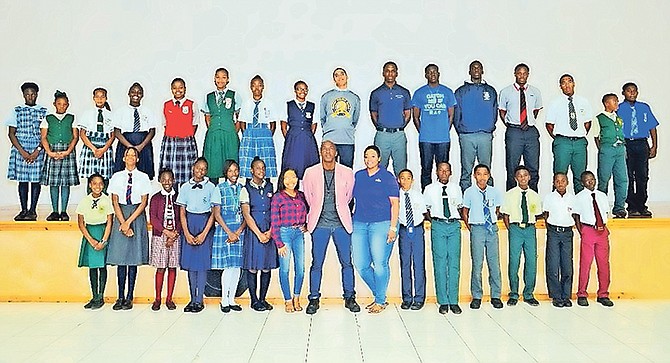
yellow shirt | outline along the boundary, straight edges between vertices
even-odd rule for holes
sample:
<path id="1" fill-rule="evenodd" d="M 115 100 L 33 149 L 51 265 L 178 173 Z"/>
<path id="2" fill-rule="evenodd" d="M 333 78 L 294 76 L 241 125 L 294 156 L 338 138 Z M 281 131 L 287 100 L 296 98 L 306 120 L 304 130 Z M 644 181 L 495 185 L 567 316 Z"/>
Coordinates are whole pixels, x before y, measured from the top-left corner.
<path id="1" fill-rule="evenodd" d="M 114 213 L 112 205 L 111 198 L 103 193 L 99 198 L 93 198 L 91 194 L 86 195 L 80 202 L 75 212 L 84 216 L 85 223 L 89 225 L 95 225 L 107 223 L 107 216 Z"/>
<path id="2" fill-rule="evenodd" d="M 522 190 L 518 186 L 506 192 L 504 196 L 504 201 L 500 209 L 500 212 L 509 216 L 509 223 L 522 223 L 522 217 L 521 203 L 522 195 Z M 532 224 L 536 222 L 536 215 L 542 214 L 542 204 L 541 199 L 537 193 L 529 188 L 525 190 L 528 209 L 528 223 Z"/>

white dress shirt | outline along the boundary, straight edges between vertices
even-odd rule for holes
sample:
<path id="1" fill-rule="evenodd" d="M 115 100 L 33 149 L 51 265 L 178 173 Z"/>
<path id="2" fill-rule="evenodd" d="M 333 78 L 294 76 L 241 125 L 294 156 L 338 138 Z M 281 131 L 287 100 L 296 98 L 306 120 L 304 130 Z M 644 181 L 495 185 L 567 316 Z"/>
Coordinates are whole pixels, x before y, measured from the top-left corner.
<path id="1" fill-rule="evenodd" d="M 449 210 L 450 214 L 449 219 L 461 219 L 459 208 L 462 208 L 463 199 L 461 190 L 457 183 L 449 182 L 447 184 L 443 184 L 439 181 L 435 181 L 424 188 L 424 196 L 432 218 L 446 219 L 443 208 L 443 187 L 446 186 Z"/>

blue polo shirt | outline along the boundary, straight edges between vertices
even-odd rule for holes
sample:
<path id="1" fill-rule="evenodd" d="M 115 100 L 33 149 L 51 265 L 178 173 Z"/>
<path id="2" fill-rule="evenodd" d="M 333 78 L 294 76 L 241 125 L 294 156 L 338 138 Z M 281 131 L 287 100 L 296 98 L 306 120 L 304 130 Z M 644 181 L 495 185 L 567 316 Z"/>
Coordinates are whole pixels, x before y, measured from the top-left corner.
<path id="1" fill-rule="evenodd" d="M 356 207 L 353 216 L 353 220 L 357 222 L 371 223 L 391 220 L 391 204 L 389 198 L 392 197 L 399 198 L 399 189 L 398 184 L 394 175 L 388 171 L 380 168 L 376 173 L 370 176 L 366 169 L 360 170 L 355 174 L 355 181 L 353 191 L 353 195 Z"/>
<path id="2" fill-rule="evenodd" d="M 632 106 L 629 102 L 620 102 L 617 114 L 623 121 L 623 133 L 625 138 L 648 138 L 650 135 L 650 131 L 658 126 L 658 122 L 651 110 L 649 105 L 643 102 L 636 101 Z M 638 129 L 634 135 L 631 131 L 632 117 L 633 109 L 635 109 Z"/>
<path id="3" fill-rule="evenodd" d="M 421 123 L 419 133 L 419 142 L 436 143 L 441 143 L 450 142 L 449 130 L 450 130 L 448 110 L 456 105 L 456 101 L 453 91 L 449 88 L 443 85 L 439 84 L 435 87 L 431 87 L 427 84 L 416 90 L 412 98 L 412 106 L 420 109 L 420 119 Z"/>
<path id="4" fill-rule="evenodd" d="M 481 190 L 475 183 L 472 186 L 465 190 L 463 197 L 463 206 L 469 209 L 469 218 L 468 220 L 469 224 L 484 224 L 484 210 L 483 206 L 484 200 L 484 196 Z M 501 206 L 503 199 L 503 195 L 496 189 L 487 185 L 484 193 L 486 196 L 487 205 L 489 206 L 493 223 L 496 223 L 497 218 L 495 214 L 495 208 Z"/>
<path id="5" fill-rule="evenodd" d="M 385 84 L 383 84 L 371 92 L 369 103 L 369 111 L 378 113 L 378 124 L 380 127 L 393 128 L 402 128 L 406 125 L 403 111 L 411 109 L 411 99 L 410 92 L 405 88 L 396 83 L 390 88 Z"/>
<path id="6" fill-rule="evenodd" d="M 221 204 L 221 196 L 218 187 L 211 183 L 206 176 L 202 182 L 196 183 L 193 178 L 181 185 L 176 202 L 174 203 L 185 207 L 188 212 L 201 214 L 200 213 L 210 212 L 213 206 Z M 197 187 L 196 185 L 202 186 L 202 188 Z"/>
<path id="7" fill-rule="evenodd" d="M 458 134 L 464 134 L 481 132 L 492 133 L 495 129 L 495 124 L 498 118 L 498 108 L 497 93 L 495 88 L 483 82 L 479 84 L 471 83 L 467 81 L 455 91 L 455 98 L 457 103 L 454 113 L 454 126 Z"/>

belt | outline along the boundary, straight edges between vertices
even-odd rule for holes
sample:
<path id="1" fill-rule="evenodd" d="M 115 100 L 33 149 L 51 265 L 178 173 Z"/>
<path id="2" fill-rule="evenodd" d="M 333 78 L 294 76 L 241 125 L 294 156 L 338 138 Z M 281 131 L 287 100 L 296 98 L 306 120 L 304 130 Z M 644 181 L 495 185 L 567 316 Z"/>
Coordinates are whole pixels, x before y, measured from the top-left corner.
<path id="1" fill-rule="evenodd" d="M 506 123 L 505 124 L 507 128 L 510 128 L 521 129 L 521 126 L 516 124 Z M 533 125 L 528 125 L 528 128 L 525 130 L 521 130 L 523 131 L 527 131 L 531 129 L 536 127 Z"/>
<path id="2" fill-rule="evenodd" d="M 510 225 L 515 225 L 523 229 L 528 227 L 533 226 L 536 224 L 534 223 L 526 223 L 512 222 L 514 223 L 510 223 Z"/>
<path id="3" fill-rule="evenodd" d="M 552 225 L 547 223 L 546 225 L 547 229 L 553 230 L 554 231 L 558 233 L 564 233 L 572 230 L 572 226 L 569 227 L 559 226 Z"/>
<path id="4" fill-rule="evenodd" d="M 385 132 L 392 133 L 399 132 L 404 130 L 404 128 L 392 128 L 380 127 L 376 127 L 376 130 L 381 132 Z"/>
<path id="5" fill-rule="evenodd" d="M 446 222 L 447 223 L 452 223 L 456 221 L 457 221 L 461 220 L 457 218 L 453 218 L 443 219 L 445 218 L 432 217 L 431 219 L 434 221 Z"/>
<path id="6" fill-rule="evenodd" d="M 585 137 L 574 137 L 562 135 L 558 134 L 560 135 L 556 135 L 556 137 L 559 137 L 571 140 L 571 141 L 575 141 L 585 139 Z"/>
<path id="7" fill-rule="evenodd" d="M 647 139 L 648 138 L 627 138 L 625 140 L 627 141 L 636 142 L 645 141 L 646 143 Z"/>

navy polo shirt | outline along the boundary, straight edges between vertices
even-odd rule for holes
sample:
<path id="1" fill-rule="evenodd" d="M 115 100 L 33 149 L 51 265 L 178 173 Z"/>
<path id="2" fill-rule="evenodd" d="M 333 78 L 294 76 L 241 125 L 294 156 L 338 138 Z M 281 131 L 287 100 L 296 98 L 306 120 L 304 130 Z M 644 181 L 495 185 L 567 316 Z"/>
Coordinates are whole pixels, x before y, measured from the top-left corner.
<path id="1" fill-rule="evenodd" d="M 373 90 L 370 96 L 369 107 L 370 112 L 376 112 L 378 115 L 378 124 L 380 127 L 393 128 L 402 128 L 406 125 L 403 111 L 411 109 L 411 99 L 410 92 L 405 88 L 396 83 L 390 89 L 385 83 Z"/>
<path id="2" fill-rule="evenodd" d="M 389 198 L 392 197 L 399 198 L 399 189 L 398 184 L 394 175 L 388 171 L 380 168 L 376 173 L 370 176 L 366 169 L 356 172 L 353 193 L 356 207 L 352 218 L 356 222 L 371 223 L 391 220 L 391 204 Z"/>

